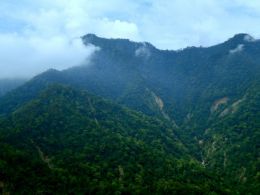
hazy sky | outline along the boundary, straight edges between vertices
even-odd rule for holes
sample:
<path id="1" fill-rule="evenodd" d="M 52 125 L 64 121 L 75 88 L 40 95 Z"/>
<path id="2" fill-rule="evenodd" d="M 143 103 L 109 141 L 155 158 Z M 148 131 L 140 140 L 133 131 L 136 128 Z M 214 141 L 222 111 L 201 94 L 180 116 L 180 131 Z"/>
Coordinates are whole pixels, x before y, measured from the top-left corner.
<path id="1" fill-rule="evenodd" d="M 95 51 L 94 47 L 86 48 L 82 45 L 79 37 L 87 33 L 94 33 L 100 36 L 118 38 L 128 38 L 135 41 L 146 41 L 150 42 L 157 47 L 163 49 L 176 49 L 183 48 L 187 46 L 209 46 L 224 41 L 229 38 L 238 33 L 248 33 L 255 37 L 260 38 L 260 0 L 0 0 L 0 77 L 30 76 L 52 67 L 53 68 L 61 69 L 80 64 L 86 59 Z"/>

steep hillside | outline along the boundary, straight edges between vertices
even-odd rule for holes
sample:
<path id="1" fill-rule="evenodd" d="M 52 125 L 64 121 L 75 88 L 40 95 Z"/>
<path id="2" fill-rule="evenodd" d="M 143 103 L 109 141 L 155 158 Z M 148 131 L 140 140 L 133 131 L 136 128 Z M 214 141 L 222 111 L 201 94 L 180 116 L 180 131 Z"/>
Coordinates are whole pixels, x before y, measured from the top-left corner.
<path id="1" fill-rule="evenodd" d="M 237 185 L 237 188 L 241 190 L 244 194 L 252 193 L 255 194 L 260 194 L 260 152 L 259 148 L 260 132 L 260 85 L 258 83 L 248 90 L 243 98 L 237 101 L 220 113 L 219 114 L 219 120 L 215 120 L 211 126 L 206 130 L 203 139 L 199 140 L 201 148 L 203 149 L 202 157 L 204 165 L 208 168 L 215 170 L 221 175 L 229 179 L 232 185 Z"/>
<path id="2" fill-rule="evenodd" d="M 159 50 L 148 43 L 137 43 L 122 39 L 106 39 L 98 37 L 92 34 L 88 34 L 82 38 L 85 44 L 93 44 L 100 48 L 93 56 L 90 64 L 83 66 L 71 68 L 60 72 L 52 70 L 42 74 L 17 92 L 20 96 L 26 88 L 30 88 L 31 93 L 36 93 L 38 86 L 51 82 L 60 82 L 86 89 L 92 93 L 112 100 L 147 114 L 160 116 L 175 122 L 178 126 L 188 122 L 195 126 L 203 126 L 210 117 L 212 104 L 222 98 L 227 97 L 230 104 L 242 97 L 246 91 L 259 75 L 260 70 L 259 65 L 260 59 L 259 55 L 260 43 L 258 40 L 246 39 L 249 35 L 243 34 L 239 34 L 224 43 L 208 48 L 197 48 L 193 47 L 178 51 L 171 51 Z M 11 104 L 15 106 L 16 102 L 9 103 L 2 100 L 0 103 L 7 105 Z M 18 102 L 27 97 L 22 97 L 16 100 Z M 13 98 L 7 97 L 8 101 Z M 2 106 L 0 112 L 3 113 Z M 22 96 L 28 96 L 27 93 Z M 196 120 L 196 124 L 192 123 Z"/>
<path id="3" fill-rule="evenodd" d="M 207 48 L 188 48 L 181 51 L 168 51 L 158 50 L 148 43 L 135 43 L 127 40 L 113 39 L 109 40 L 100 38 L 93 35 L 86 35 L 83 39 L 86 44 L 93 44 L 100 47 L 100 51 L 96 53 L 92 60 L 91 65 L 84 70 L 83 67 L 72 68 L 63 72 L 73 78 L 74 82 L 85 87 L 99 95 L 107 97 L 144 112 L 148 114 L 152 114 L 156 113 L 164 116 L 166 114 L 179 125 L 184 122 L 188 114 L 197 121 L 199 119 L 203 122 L 209 118 L 211 104 L 220 98 L 227 96 L 232 101 L 243 96 L 246 91 L 259 75 L 259 55 L 260 42 L 256 41 L 248 41 L 245 37 L 250 36 L 245 34 L 239 34 L 222 44 Z M 159 98 L 163 104 L 163 109 L 157 102 L 155 96 Z M 240 45 L 240 49 L 234 50 Z M 76 75 L 80 76 L 80 80 Z"/>
<path id="4" fill-rule="evenodd" d="M 44 90 L 41 95 L 18 109 L 8 117 L 0 120 L 0 179 L 2 186 L 2 190 L 16 194 L 37 194 L 41 193 L 56 194 L 70 194 L 102 193 L 110 194 L 131 193 L 135 194 L 154 193 L 206 193 L 210 192 L 225 193 L 229 192 L 215 176 L 211 175 L 195 160 L 188 154 L 187 150 L 175 135 L 174 130 L 170 124 L 155 118 L 151 118 L 96 97 L 90 95 L 85 92 L 58 85 L 53 85 Z"/>
<path id="5" fill-rule="evenodd" d="M 104 190 L 112 186 L 107 184 L 108 178 L 116 178 L 114 187 L 121 192 L 136 190 L 141 193 L 153 190 L 160 192 L 200 191 L 223 193 L 259 194 L 259 131 L 260 51 L 260 42 L 245 34 L 239 34 L 223 43 L 207 48 L 192 47 L 177 51 L 158 50 L 149 43 L 138 43 L 123 39 L 104 39 L 91 34 L 81 37 L 86 45 L 92 44 L 100 48 L 93 56 L 89 64 L 60 71 L 51 69 L 39 75 L 15 90 L 0 98 L 0 114 L 3 118 L 2 125 L 3 152 L 9 150 L 12 157 L 18 155 L 28 163 L 35 163 L 26 157 L 29 152 L 36 151 L 37 163 L 44 163 L 59 180 L 63 173 L 52 172 L 52 161 L 50 155 L 60 163 L 58 167 L 70 176 L 76 173 L 71 170 L 76 166 L 80 173 L 86 171 L 100 179 L 89 186 L 95 186 L 92 190 Z M 73 165 L 71 169 L 65 166 L 67 151 L 72 157 L 70 162 L 84 162 L 86 155 L 81 151 L 89 152 L 92 156 L 88 162 L 91 167 L 96 163 L 98 167 L 92 170 L 84 170 L 85 165 Z M 67 84 L 73 88 L 55 87 L 39 96 L 40 92 L 53 83 Z M 79 185 L 76 191 L 86 184 L 80 179 L 76 181 L 68 180 L 69 184 Z M 101 99 L 85 93 L 81 94 L 80 90 L 85 90 Z M 102 154 L 102 142 L 107 150 Z M 126 182 L 120 175 L 128 175 Z M 25 140 L 19 146 L 18 138 Z M 3 166 L 11 162 L 4 160 Z M 89 145 L 92 149 L 82 150 Z M 142 162 L 151 162 L 144 166 Z M 75 174 L 76 179 L 82 176 Z M 132 160 L 127 158 L 133 154 Z M 88 132 L 83 130 L 88 126 Z M 93 173 L 98 169 L 98 175 Z M 231 191 L 226 190 L 226 184 Z M 219 179 L 216 185 L 215 178 Z M 72 134 L 72 129 L 77 129 Z M 90 99 L 90 103 L 85 99 Z M 94 131 L 89 131 L 93 127 Z M 115 145 L 113 140 L 117 140 Z"/>

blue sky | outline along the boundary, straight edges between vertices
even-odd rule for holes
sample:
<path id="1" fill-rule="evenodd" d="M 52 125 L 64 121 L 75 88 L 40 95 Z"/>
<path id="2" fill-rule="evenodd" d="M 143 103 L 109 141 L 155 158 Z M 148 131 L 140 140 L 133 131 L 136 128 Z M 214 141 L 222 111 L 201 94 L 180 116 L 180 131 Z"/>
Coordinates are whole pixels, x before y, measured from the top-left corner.
<path id="1" fill-rule="evenodd" d="M 208 46 L 222 42 L 236 34 L 241 32 L 251 34 L 253 37 L 260 38 L 260 0 L 254 0 L 153 0 L 36 0 L 0 0 L 0 77 L 31 76 L 48 68 L 53 68 L 62 69 L 79 64 L 88 59 L 96 49 L 95 47 L 85 48 L 81 43 L 79 37 L 87 33 L 94 33 L 100 36 L 118 38 L 128 38 L 135 41 L 147 41 L 161 49 L 178 49 L 190 46 Z"/>

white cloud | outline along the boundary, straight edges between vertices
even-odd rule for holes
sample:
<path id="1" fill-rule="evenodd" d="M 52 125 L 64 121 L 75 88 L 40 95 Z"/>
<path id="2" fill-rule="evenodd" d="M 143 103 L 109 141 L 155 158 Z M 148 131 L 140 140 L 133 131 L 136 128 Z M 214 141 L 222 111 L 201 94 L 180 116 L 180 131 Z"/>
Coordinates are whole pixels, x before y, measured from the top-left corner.
<path id="1" fill-rule="evenodd" d="M 237 53 L 243 51 L 244 47 L 244 45 L 243 44 L 239 44 L 238 46 L 237 44 L 237 47 L 229 51 L 230 55 L 231 54 Z"/>
<path id="2" fill-rule="evenodd" d="M 5 11 L 2 12 L 2 17 L 11 19 L 17 23 L 22 22 L 24 25 L 15 32 L 0 32 L 0 77 L 23 77 L 32 76 L 49 68 L 55 68 L 60 70 L 86 62 L 87 58 L 98 48 L 91 46 L 85 47 L 82 43 L 79 37 L 89 32 L 104 32 L 98 34 L 114 37 L 120 37 L 124 36 L 133 37 L 138 33 L 138 29 L 134 23 L 118 20 L 112 20 L 102 17 L 94 17 L 96 14 L 94 8 L 100 9 L 101 13 L 104 8 L 102 4 L 93 2 L 92 6 L 85 5 L 86 1 L 75 0 L 73 1 L 67 1 L 67 5 L 62 1 L 57 0 L 51 1 L 41 1 L 31 4 L 27 6 L 21 6 L 19 10 L 15 9 L 15 12 L 11 12 L 9 9 L 13 8 L 13 4 L 5 4 Z M 24 0 L 25 4 L 31 2 Z"/>
<path id="3" fill-rule="evenodd" d="M 245 35 L 244 37 L 244 41 L 250 42 L 254 42 L 257 41 L 257 40 L 253 38 L 253 37 L 249 35 Z"/>
<path id="4" fill-rule="evenodd" d="M 0 49 L 0 66 L 1 70 L 0 77 L 4 78 L 9 77 L 30 77 L 36 74 L 46 70 L 50 68 L 55 68 L 60 70 L 71 67 L 71 66 L 78 65 L 82 63 L 86 63 L 86 61 L 97 48 L 93 46 L 85 47 L 82 43 L 80 39 L 74 39 L 68 40 L 67 37 L 59 36 L 54 36 L 46 38 L 33 36 L 27 37 L 23 37 L 17 34 L 0 34 L 0 41 L 1 44 Z"/>
<path id="5" fill-rule="evenodd" d="M 150 49 L 148 48 L 147 43 L 143 43 L 142 46 L 137 49 L 136 48 L 135 55 L 135 56 L 140 57 L 144 57 L 142 58 L 148 59 L 150 57 L 151 53 Z"/>
<path id="6" fill-rule="evenodd" d="M 191 2 L 190 0 L 165 0 L 161 1 L 155 0 L 111 0 L 107 1 L 101 0 L 22 0 L 17 1 L 11 0 L 2 0 L 0 3 L 0 51 L 5 54 L 0 56 L 0 77 L 13 75 L 12 71 L 17 74 L 24 69 L 33 69 L 32 74 L 40 70 L 50 67 L 65 68 L 79 63 L 88 55 L 88 51 L 84 51 L 84 47 L 75 42 L 74 38 L 79 37 L 87 33 L 94 33 L 100 36 L 111 38 L 127 38 L 137 41 L 147 41 L 162 49 L 178 49 L 190 46 L 208 46 L 222 42 L 236 34 L 241 32 L 250 34 L 255 37 L 259 37 L 260 27 L 258 24 L 260 20 L 260 4 L 258 0 L 236 0 L 232 1 L 226 0 L 195 0 Z M 17 56 L 20 62 L 16 62 L 13 56 Z M 73 45 L 69 43 L 73 40 Z"/>
<path id="7" fill-rule="evenodd" d="M 255 36 L 259 36 L 260 26 L 257 24 L 260 19 L 259 12 L 260 14 L 260 7 L 258 8 L 251 9 L 246 5 L 248 1 L 239 1 L 241 2 L 224 0 L 195 0 L 191 2 L 190 0 L 166 0 L 164 1 L 153 1 L 151 6 L 140 18 L 138 23 L 139 31 L 142 32 L 142 37 L 145 37 L 146 41 L 150 41 L 160 48 L 165 48 L 176 49 L 191 46 L 210 46 L 224 41 L 238 33 L 247 33 Z"/>

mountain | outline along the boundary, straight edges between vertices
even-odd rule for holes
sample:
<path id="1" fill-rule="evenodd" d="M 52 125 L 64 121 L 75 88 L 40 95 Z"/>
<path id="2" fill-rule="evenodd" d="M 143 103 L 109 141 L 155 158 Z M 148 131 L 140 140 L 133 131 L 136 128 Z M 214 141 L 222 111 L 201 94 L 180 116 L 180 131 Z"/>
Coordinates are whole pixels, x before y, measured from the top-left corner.
<path id="1" fill-rule="evenodd" d="M 39 99 L 39 94 L 50 85 L 57 83 L 70 86 L 77 91 L 87 90 L 91 94 L 106 99 L 119 107 L 111 112 L 104 113 L 104 118 L 111 116 L 111 121 L 117 121 L 116 110 L 127 107 L 132 112 L 136 112 L 150 120 L 155 119 L 168 126 L 174 133 L 175 139 L 168 142 L 174 145 L 164 149 L 165 140 L 159 142 L 164 151 L 160 159 L 167 159 L 177 165 L 180 159 L 188 167 L 189 161 L 196 162 L 196 169 L 200 173 L 205 172 L 198 178 L 204 178 L 204 173 L 209 174 L 206 186 L 201 186 L 201 179 L 197 184 L 189 170 L 190 178 L 179 177 L 180 171 L 176 172 L 177 178 L 173 181 L 179 181 L 178 186 L 187 187 L 182 181 L 190 181 L 192 190 L 198 189 L 198 194 L 202 190 L 206 193 L 211 190 L 217 193 L 224 193 L 259 194 L 260 189 L 259 182 L 259 118 L 260 52 L 260 41 L 247 34 L 238 34 L 223 43 L 206 48 L 200 47 L 191 47 L 176 51 L 160 50 L 149 43 L 138 43 L 125 39 L 105 39 L 92 34 L 81 37 L 85 45 L 92 44 L 99 48 L 92 57 L 88 64 L 61 71 L 51 69 L 35 77 L 21 86 L 7 94 L 0 99 L 0 114 L 5 120 L 19 110 L 23 110 L 19 113 L 32 113 L 46 103 L 42 101 L 28 110 L 21 109 L 29 102 Z M 111 122 L 111 129 L 118 129 L 128 121 L 129 115 L 125 116 L 119 123 Z M 28 119 L 23 119 L 22 114 L 18 117 L 22 121 L 26 121 L 24 129 L 37 117 L 33 115 Z M 153 121 L 145 122 L 141 119 L 136 126 L 127 130 L 134 129 L 147 123 L 153 125 Z M 41 110 L 37 115 L 50 115 L 49 111 Z M 62 102 L 60 106 L 63 111 L 70 102 Z M 106 111 L 108 107 L 95 105 L 99 107 L 98 112 Z M 218 189 L 211 189 L 217 178 L 221 181 L 217 182 Z M 79 117 L 78 111 L 72 111 L 71 116 Z M 117 156 L 121 156 L 118 152 L 121 147 L 113 149 Z M 153 177 L 161 180 L 164 174 Z M 148 135 L 142 135 L 138 139 L 146 139 Z M 66 128 L 61 124 L 55 124 L 62 129 Z M 152 142 L 146 142 L 147 146 L 152 147 Z M 170 182 L 167 177 L 165 182 L 170 186 Z M 164 167 L 168 160 L 161 162 Z M 162 127 L 158 126 L 158 131 L 163 131 Z M 164 192 L 168 192 L 168 188 L 164 186 Z M 52 118 L 46 119 L 48 125 Z M 171 152 L 179 151 L 177 156 Z M 45 125 L 40 123 L 37 129 Z M 173 190 L 179 188 L 174 184 Z M 55 98 L 59 93 L 50 96 Z M 181 144 L 181 149 L 175 146 Z M 155 159 L 161 155 L 155 154 Z M 146 186 L 156 186 L 150 183 Z M 123 189 L 130 190 L 129 186 Z M 107 158 L 102 160 L 107 163 Z M 51 140 L 48 136 L 45 140 Z M 23 146 L 17 146 L 20 150 Z M 136 144 L 132 141 L 130 145 Z M 109 136 L 113 137 L 110 131 Z M 82 162 L 81 158 L 77 162 Z M 173 160 L 171 155 L 175 156 Z"/>
<path id="2" fill-rule="evenodd" d="M 136 112 L 91 95 L 86 92 L 60 85 L 52 85 L 41 91 L 39 96 L 16 110 L 9 116 L 0 121 L 1 158 L 0 163 L 1 170 L 0 181 L 5 186 L 4 191 L 16 194 L 65 194 L 74 193 L 78 194 L 99 193 L 105 194 L 126 193 L 141 194 L 152 193 L 201 193 L 209 191 L 223 193 L 229 190 L 221 186 L 214 186 L 218 178 L 208 173 L 201 167 L 199 162 L 194 159 L 189 155 L 188 151 L 175 134 L 175 131 L 171 124 L 164 121 L 146 116 L 141 113 Z"/>
<path id="3" fill-rule="evenodd" d="M 26 79 L 0 79 L 0 97 L 4 95 L 8 92 L 20 86 L 26 82 Z"/>
<path id="4" fill-rule="evenodd" d="M 200 115 L 194 113 L 197 105 L 205 117 L 194 118 L 194 120 L 202 120 L 202 123 L 210 117 L 210 108 L 214 102 L 223 97 L 228 97 L 230 102 L 234 102 L 242 96 L 259 75 L 259 61 L 258 50 L 260 46 L 260 41 L 242 38 L 250 36 L 245 34 L 240 34 L 221 44 L 207 48 L 197 48 L 193 47 L 185 49 L 181 51 L 171 51 L 159 50 L 148 43 L 137 43 L 122 39 L 106 39 L 90 34 L 82 37 L 85 44 L 92 44 L 101 48 L 92 58 L 90 64 L 83 66 L 73 68 L 59 72 L 54 70 L 49 71 L 37 77 L 37 85 L 40 81 L 55 82 L 61 82 L 86 89 L 98 95 L 112 100 L 150 115 L 159 115 L 174 121 L 179 125 L 185 122 L 187 118 Z M 237 47 L 240 47 L 239 51 L 235 52 Z M 209 105 L 203 105 L 205 101 Z"/>
<path id="5" fill-rule="evenodd" d="M 214 120 L 207 130 L 205 132 L 202 139 L 199 140 L 202 150 L 202 156 L 204 164 L 209 168 L 217 171 L 221 175 L 225 176 L 227 178 L 235 178 L 230 185 L 235 185 L 239 184 L 239 187 L 243 189 L 244 193 L 248 193 L 249 192 L 257 194 L 259 193 L 260 185 L 260 176 L 259 172 L 260 164 L 259 158 L 260 122 L 260 84 L 258 83 L 250 88 L 241 99 L 224 109 L 219 115 L 218 120 Z"/>

